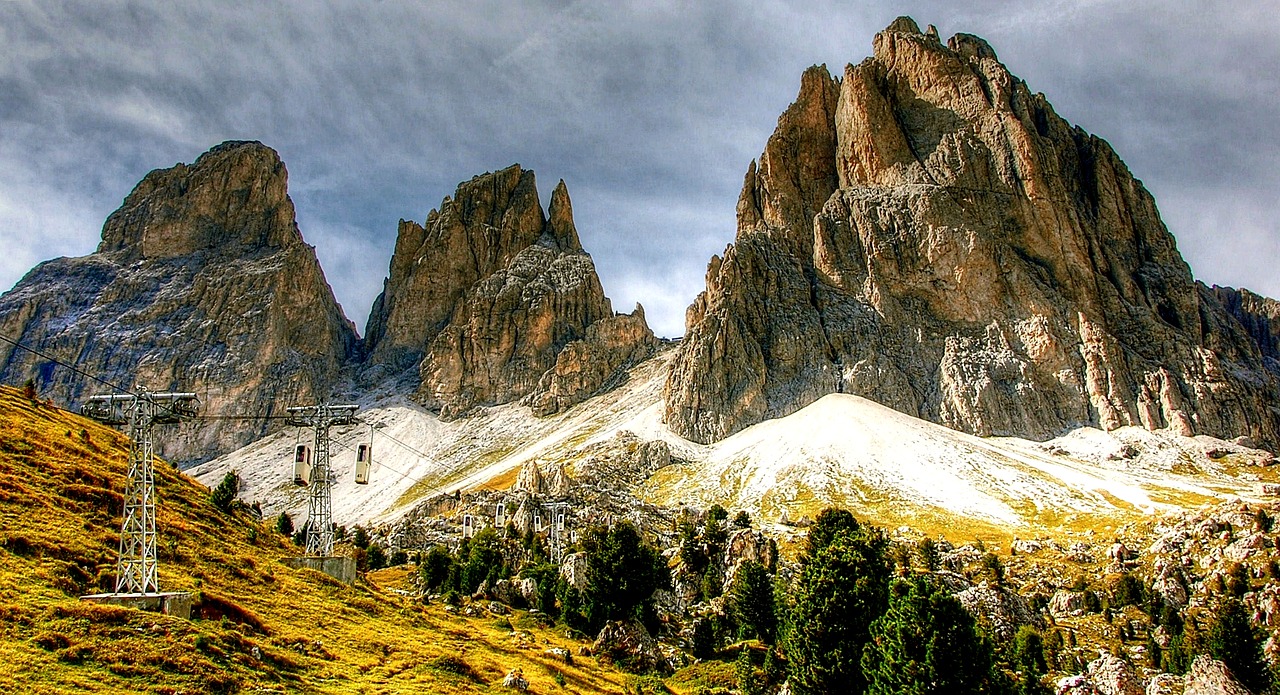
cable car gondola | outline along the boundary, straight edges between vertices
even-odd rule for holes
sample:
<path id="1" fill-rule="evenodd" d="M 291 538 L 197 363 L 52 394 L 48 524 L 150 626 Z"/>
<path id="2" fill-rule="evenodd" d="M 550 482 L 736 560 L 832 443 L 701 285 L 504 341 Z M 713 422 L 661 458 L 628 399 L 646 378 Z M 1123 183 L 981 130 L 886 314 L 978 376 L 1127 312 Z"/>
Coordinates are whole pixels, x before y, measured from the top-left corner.
<path id="1" fill-rule="evenodd" d="M 311 471 L 311 451 L 310 447 L 304 444 L 298 444 L 295 449 L 294 482 L 295 485 L 304 486 L 308 485 L 310 481 Z"/>
<path id="2" fill-rule="evenodd" d="M 358 444 L 357 451 L 355 469 L 355 484 L 368 485 L 369 481 L 372 462 L 372 448 L 371 444 Z"/>

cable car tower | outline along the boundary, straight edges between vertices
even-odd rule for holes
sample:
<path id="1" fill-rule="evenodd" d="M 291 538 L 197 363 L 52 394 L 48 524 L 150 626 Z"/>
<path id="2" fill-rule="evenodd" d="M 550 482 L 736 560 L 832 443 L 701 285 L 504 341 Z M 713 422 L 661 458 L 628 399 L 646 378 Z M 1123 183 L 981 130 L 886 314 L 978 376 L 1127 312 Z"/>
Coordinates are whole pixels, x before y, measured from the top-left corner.
<path id="1" fill-rule="evenodd" d="M 120 539 L 116 589 L 117 594 L 158 594 L 156 540 L 156 498 L 153 462 L 154 456 L 152 427 L 159 424 L 174 424 L 195 417 L 198 405 L 196 394 L 172 392 L 152 393 L 139 386 L 138 393 L 99 395 L 90 397 L 80 410 L 82 415 L 112 426 L 127 425 L 131 442 Z"/>
<path id="2" fill-rule="evenodd" d="M 334 527 L 332 521 L 332 488 L 335 482 L 330 463 L 329 428 L 336 425 L 351 425 L 358 422 L 355 414 L 359 407 L 353 404 L 339 405 L 323 405 L 287 407 L 288 423 L 293 426 L 311 428 L 314 432 L 314 451 L 308 451 L 304 444 L 296 447 L 294 477 L 295 483 L 309 485 L 309 495 L 306 555 L 318 557 L 332 556 L 334 537 Z M 364 479 L 367 483 L 368 472 L 366 459 Z"/>

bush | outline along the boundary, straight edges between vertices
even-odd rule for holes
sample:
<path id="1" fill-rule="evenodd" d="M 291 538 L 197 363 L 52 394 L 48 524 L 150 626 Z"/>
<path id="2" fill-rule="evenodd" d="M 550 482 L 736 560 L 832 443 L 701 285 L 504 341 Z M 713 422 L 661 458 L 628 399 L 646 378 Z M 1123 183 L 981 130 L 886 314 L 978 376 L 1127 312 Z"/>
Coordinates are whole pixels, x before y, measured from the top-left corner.
<path id="1" fill-rule="evenodd" d="M 370 543 L 370 539 L 367 531 L 363 527 L 357 526 L 352 539 L 352 543 L 354 547 L 362 549 L 368 549 Z"/>
<path id="2" fill-rule="evenodd" d="M 750 528 L 751 524 L 750 514 L 744 510 L 737 513 L 732 522 L 734 527 L 739 528 Z"/>
<path id="3" fill-rule="evenodd" d="M 932 572 L 936 572 L 940 564 L 940 554 L 936 542 L 931 539 L 926 537 L 918 544 L 918 552 L 922 564 L 927 571 Z"/>
<path id="4" fill-rule="evenodd" d="M 375 570 L 381 569 L 387 566 L 387 558 L 385 552 L 380 545 L 375 544 L 371 544 L 368 548 L 367 552 L 368 556 L 368 569 Z"/>
<path id="5" fill-rule="evenodd" d="M 1129 605 L 1140 606 L 1146 601 L 1146 588 L 1141 580 L 1131 572 L 1125 572 L 1118 577 L 1111 586 L 1111 606 L 1118 609 Z"/>
<path id="6" fill-rule="evenodd" d="M 236 471 L 229 471 L 224 476 L 222 480 L 215 489 L 211 492 L 211 500 L 214 506 L 225 513 L 229 513 L 231 510 L 239 489 L 240 480 Z"/>

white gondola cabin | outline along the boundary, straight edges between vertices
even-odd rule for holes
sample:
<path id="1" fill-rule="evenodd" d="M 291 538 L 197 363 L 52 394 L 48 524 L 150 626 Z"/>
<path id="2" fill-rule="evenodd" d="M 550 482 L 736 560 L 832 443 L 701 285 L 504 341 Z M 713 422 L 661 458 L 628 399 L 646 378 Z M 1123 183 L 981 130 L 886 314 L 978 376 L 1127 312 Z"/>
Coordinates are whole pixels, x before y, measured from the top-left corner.
<path id="1" fill-rule="evenodd" d="M 498 503 L 496 508 L 495 517 L 495 528 L 500 529 L 505 527 L 505 503 Z"/>
<path id="2" fill-rule="evenodd" d="M 474 534 L 473 517 L 469 514 L 463 516 L 463 530 L 462 532 L 463 538 L 471 538 Z"/>
<path id="3" fill-rule="evenodd" d="M 294 484 L 304 486 L 309 484 L 311 472 L 311 451 L 309 446 L 302 444 L 298 444 L 295 450 L 294 477 Z"/>
<path id="4" fill-rule="evenodd" d="M 535 511 L 533 514 L 533 519 L 534 529 L 535 533 L 541 533 L 543 530 L 542 515 L 540 511 Z"/>
<path id="5" fill-rule="evenodd" d="M 365 485 L 369 483 L 370 473 L 372 461 L 372 451 L 371 444 L 358 444 L 357 451 L 355 469 L 355 484 Z"/>

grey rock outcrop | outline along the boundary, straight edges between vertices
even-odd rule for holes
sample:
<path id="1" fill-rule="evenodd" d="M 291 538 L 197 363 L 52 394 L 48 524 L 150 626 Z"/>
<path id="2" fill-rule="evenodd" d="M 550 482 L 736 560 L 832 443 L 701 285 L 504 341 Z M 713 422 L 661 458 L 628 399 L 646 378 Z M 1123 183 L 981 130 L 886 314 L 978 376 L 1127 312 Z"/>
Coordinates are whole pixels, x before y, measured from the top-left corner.
<path id="1" fill-rule="evenodd" d="M 805 71 L 797 100 L 781 117 L 759 160 L 748 168 L 739 202 L 736 241 L 709 263 L 706 289 L 688 309 L 686 333 L 665 389 L 665 418 L 674 431 L 697 442 L 713 442 L 763 419 L 786 415 L 833 391 L 858 394 L 907 413 L 978 435 L 1012 435 L 1044 439 L 1085 424 L 1107 429 L 1130 425 L 1231 439 L 1242 435 L 1273 449 L 1280 443 L 1280 374 L 1268 360 L 1275 325 L 1262 320 L 1275 304 L 1243 297 L 1232 308 L 1231 295 L 1196 284 L 1147 192 L 1106 142 L 1064 122 L 1045 99 L 1008 71 L 983 39 L 960 33 L 944 44 L 903 17 L 874 38 L 874 55 L 834 80 L 823 66 Z"/>
<path id="2" fill-rule="evenodd" d="M 354 328 L 342 313 L 314 255 L 297 228 L 284 165 L 274 151 L 258 142 L 226 142 L 201 155 L 195 162 L 149 172 L 105 223 L 97 252 L 81 258 L 61 258 L 41 263 L 0 299 L 0 331 L 122 388 L 179 389 L 197 392 L 206 414 L 270 415 L 293 402 L 326 398 L 340 380 L 343 366 L 358 356 L 359 346 Z M 161 454 L 179 461 L 202 460 L 245 444 L 265 432 L 268 420 L 208 420 L 163 437 Z M 14 384 L 33 377 L 42 393 L 72 404 L 109 387 L 80 378 L 48 361 L 5 344 L 0 346 L 0 380 Z"/>
<path id="3" fill-rule="evenodd" d="M 638 303 L 632 314 L 620 314 L 602 319 L 590 325 L 584 338 L 568 343 L 558 355 L 554 367 L 541 376 L 537 390 L 525 399 L 535 415 L 546 416 L 559 412 L 586 399 L 610 385 L 611 380 L 624 373 L 629 368 L 653 355 L 659 343 L 646 322 L 643 309 Z"/>
<path id="4" fill-rule="evenodd" d="M 999 586 L 991 586 L 984 583 L 957 593 L 955 597 L 968 612 L 976 617 L 982 617 L 991 627 L 993 637 L 1001 641 L 1011 641 L 1021 625 L 1031 625 L 1039 627 L 1042 623 L 1040 617 L 1033 611 L 1022 596 L 1007 587 Z"/>
<path id="5" fill-rule="evenodd" d="M 1097 659 L 1089 663 L 1087 667 L 1087 674 L 1100 695 L 1145 695 L 1145 689 L 1142 680 L 1129 663 L 1111 654 L 1103 654 Z"/>
<path id="6" fill-rule="evenodd" d="M 1247 333 L 1256 341 L 1269 368 L 1274 372 L 1280 373 L 1280 301 L 1255 294 L 1245 289 L 1215 286 L 1211 289 L 1225 309 L 1243 325 Z"/>
<path id="7" fill-rule="evenodd" d="M 649 634 L 644 625 L 636 621 L 611 621 L 603 627 L 592 647 L 591 652 L 601 660 L 635 672 L 643 672 L 657 670 L 669 672 L 671 668 L 655 640 Z"/>

